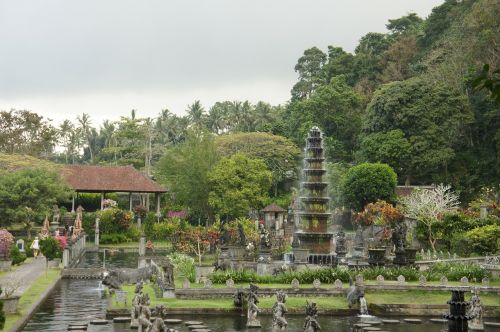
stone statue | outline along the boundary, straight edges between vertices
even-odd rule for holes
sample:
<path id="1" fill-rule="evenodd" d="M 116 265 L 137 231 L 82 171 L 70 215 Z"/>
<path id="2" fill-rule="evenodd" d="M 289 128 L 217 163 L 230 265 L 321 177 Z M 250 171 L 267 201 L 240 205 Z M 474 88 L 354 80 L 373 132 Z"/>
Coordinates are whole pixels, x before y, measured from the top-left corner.
<path id="1" fill-rule="evenodd" d="M 260 241 L 260 245 L 261 249 L 265 248 L 267 249 L 271 247 L 270 239 L 269 237 L 269 233 L 265 227 L 264 224 L 259 224 Z"/>
<path id="2" fill-rule="evenodd" d="M 171 288 L 175 288 L 174 279 L 174 267 L 169 258 L 168 260 L 163 263 L 162 266 L 164 274 L 164 282 L 166 287 Z"/>
<path id="3" fill-rule="evenodd" d="M 484 328 L 482 316 L 483 316 L 483 311 L 481 303 L 479 296 L 479 291 L 476 287 L 472 291 L 473 295 L 472 295 L 469 308 L 467 313 L 472 319 L 468 323 L 469 328 L 472 330 L 483 330 Z"/>
<path id="4" fill-rule="evenodd" d="M 235 307 L 241 308 L 243 305 L 244 297 L 244 293 L 242 289 L 237 289 L 233 296 L 233 303 Z"/>
<path id="5" fill-rule="evenodd" d="M 257 318 L 258 313 L 261 311 L 257 306 L 259 302 L 259 300 L 257 294 L 258 287 L 254 284 L 250 284 L 250 287 L 247 300 L 248 305 L 247 318 L 247 327 L 261 327 L 261 323 L 260 322 Z"/>
<path id="6" fill-rule="evenodd" d="M 229 233 L 225 226 L 226 222 L 224 221 L 222 221 L 220 227 L 219 231 L 220 233 L 220 244 L 221 246 L 225 246 L 229 244 L 230 238 Z"/>
<path id="7" fill-rule="evenodd" d="M 84 210 L 82 206 L 80 205 L 79 205 L 76 210 L 77 215 L 76 216 L 77 220 L 79 218 L 81 221 L 83 217 L 83 212 Z"/>
<path id="8" fill-rule="evenodd" d="M 239 244 L 244 247 L 247 245 L 247 242 L 243 227 L 241 223 L 238 223 L 239 240 Z"/>
<path id="9" fill-rule="evenodd" d="M 286 315 L 287 309 L 285 305 L 286 299 L 286 295 L 283 291 L 278 291 L 276 294 L 276 301 L 272 309 L 273 313 L 273 326 L 272 324 L 273 331 L 277 331 L 286 330 L 288 324 L 284 316 Z"/>
<path id="10" fill-rule="evenodd" d="M 166 326 L 163 319 L 159 317 L 156 317 L 153 322 L 148 332 L 162 332 L 166 331 Z"/>
<path id="11" fill-rule="evenodd" d="M 116 275 L 111 275 L 108 271 L 104 271 L 103 274 L 102 284 L 106 286 L 107 286 L 111 293 L 112 293 L 116 290 L 121 290 L 121 284 L 118 279 Z"/>
<path id="12" fill-rule="evenodd" d="M 138 321 L 139 331 L 140 331 L 142 326 L 143 330 L 148 332 L 150 331 L 152 326 L 151 319 L 151 312 L 149 308 L 150 300 L 149 295 L 144 293 L 141 297 L 141 299 L 139 307 L 139 312 Z"/>
<path id="13" fill-rule="evenodd" d="M 404 222 L 400 222 L 395 225 L 393 230 L 392 233 L 392 241 L 396 249 L 396 252 L 399 252 L 404 251 L 407 231 L 406 225 Z"/>
<path id="14" fill-rule="evenodd" d="M 42 240 L 48 238 L 50 234 L 50 230 L 49 221 L 47 215 L 46 216 L 44 220 L 43 225 L 43 226 L 38 236 Z"/>
<path id="15" fill-rule="evenodd" d="M 152 314 L 154 317 L 158 317 L 166 320 L 168 312 L 166 307 L 164 305 L 160 304 L 161 305 L 156 305 L 152 310 Z"/>
<path id="16" fill-rule="evenodd" d="M 345 234 L 341 229 L 341 231 L 337 233 L 336 246 L 335 252 L 336 252 L 338 257 L 345 257 L 346 253 L 347 255 L 346 243 Z"/>
<path id="17" fill-rule="evenodd" d="M 315 332 L 321 329 L 320 325 L 317 320 L 317 307 L 315 302 L 312 302 L 306 301 L 306 317 L 304 322 L 303 331 L 306 332 Z"/>
<path id="18" fill-rule="evenodd" d="M 59 224 L 60 218 L 60 210 L 57 205 L 54 205 L 53 208 L 53 219 L 52 223 L 55 224 Z"/>
<path id="19" fill-rule="evenodd" d="M 137 326 L 138 324 L 138 320 L 140 313 L 140 308 L 142 300 L 142 298 L 144 295 L 142 291 L 143 290 L 143 286 L 142 282 L 138 283 L 137 283 L 135 288 L 134 295 L 132 300 L 131 319 L 131 326 Z"/>
<path id="20" fill-rule="evenodd" d="M 351 277 L 349 281 L 350 287 L 347 294 L 347 299 L 349 308 L 359 303 L 360 303 L 359 299 L 364 296 L 364 291 L 363 286 L 353 282 Z"/>

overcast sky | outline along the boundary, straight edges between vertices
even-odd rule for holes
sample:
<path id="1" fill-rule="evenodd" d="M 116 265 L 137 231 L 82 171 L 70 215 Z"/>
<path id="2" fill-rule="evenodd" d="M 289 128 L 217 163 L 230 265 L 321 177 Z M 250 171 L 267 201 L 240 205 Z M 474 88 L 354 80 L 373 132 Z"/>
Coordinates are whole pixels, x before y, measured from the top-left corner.
<path id="1" fill-rule="evenodd" d="M 371 31 L 384 32 L 387 19 L 400 17 L 412 11 L 425 18 L 442 0 L 182 0 L 91 0 L 79 1 L 57 0 L 0 0 L 0 110 L 28 109 L 59 122 L 64 118 L 74 119 L 83 112 L 89 113 L 97 125 L 104 119 L 118 119 L 120 115 L 129 115 L 131 109 L 136 109 L 139 116 L 155 116 L 165 107 L 178 114 L 183 114 L 187 105 L 199 98 L 207 110 L 215 101 L 236 100 L 265 101 L 275 104 L 285 103 L 298 76 L 293 69 L 296 62 L 306 48 L 317 46 L 325 51 L 328 45 L 340 46 L 352 52 L 360 37 Z"/>

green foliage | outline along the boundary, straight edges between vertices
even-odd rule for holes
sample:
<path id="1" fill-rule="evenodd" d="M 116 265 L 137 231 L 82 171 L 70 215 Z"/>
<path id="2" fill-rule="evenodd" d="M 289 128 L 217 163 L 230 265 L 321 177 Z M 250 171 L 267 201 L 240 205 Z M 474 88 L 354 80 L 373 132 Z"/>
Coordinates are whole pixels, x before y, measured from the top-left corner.
<path id="1" fill-rule="evenodd" d="M 47 260 L 52 260 L 56 258 L 61 258 L 62 256 L 62 250 L 59 243 L 56 239 L 52 237 L 48 237 L 48 238 L 41 240 L 40 241 L 40 249 L 43 255 L 45 256 Z"/>
<path id="2" fill-rule="evenodd" d="M 41 116 L 35 113 L 25 110 L 12 110 L 8 111 L 0 111 L 0 122 L 1 126 L 0 135 L 0 152 L 11 153 L 25 154 L 38 157 L 46 157 L 51 154 L 57 142 L 58 138 L 56 129 L 50 124 L 50 120 L 46 120 Z"/>
<path id="3" fill-rule="evenodd" d="M 109 208 L 100 212 L 100 218 L 99 229 L 101 234 L 108 234 L 126 232 L 128 229 L 133 218 L 133 214 L 129 211 L 125 211 L 117 208 Z"/>
<path id="4" fill-rule="evenodd" d="M 15 244 L 11 247 L 10 254 L 10 256 L 12 260 L 12 264 L 14 265 L 18 265 L 24 262 L 26 259 L 27 258 L 25 253 L 21 253 L 20 251 Z"/>
<path id="5" fill-rule="evenodd" d="M 86 210 L 93 211 L 97 211 L 101 209 L 101 194 L 99 193 L 80 193 L 79 192 L 78 197 L 77 205 L 82 205 Z M 114 193 L 107 193 L 106 196 L 107 199 L 111 199 L 115 201 L 119 202 L 118 198 L 118 194 Z M 123 208 L 128 206 L 122 206 L 122 208 Z"/>
<path id="6" fill-rule="evenodd" d="M 53 205 L 68 199 L 69 195 L 69 190 L 57 172 L 39 168 L 41 169 L 23 169 L 12 172 L 0 172 L 0 224 L 7 225 L 13 222 L 22 222 L 38 220 L 40 223 L 46 215 L 51 213 Z"/>
<path id="7" fill-rule="evenodd" d="M 289 107 L 287 115 L 289 124 L 289 136 L 292 137 L 297 144 L 303 144 L 308 132 L 312 126 L 318 126 L 323 132 L 325 136 L 326 156 L 331 159 L 348 161 L 352 159 L 352 153 L 357 144 L 357 137 L 361 129 L 362 97 L 351 87 L 347 83 L 345 77 L 341 76 L 336 76 L 326 85 L 318 87 L 314 93 L 308 99 L 292 102 Z"/>
<path id="8" fill-rule="evenodd" d="M 182 254 L 175 253 L 168 256 L 174 266 L 175 270 L 177 276 L 181 278 L 187 278 L 191 282 L 195 282 L 195 267 L 194 260 L 192 257 Z"/>
<path id="9" fill-rule="evenodd" d="M 86 234 L 91 235 L 95 232 L 95 224 L 96 216 L 101 212 L 86 212 L 82 214 L 82 226 Z M 101 233 L 101 228 L 100 231 Z"/>
<path id="10" fill-rule="evenodd" d="M 403 145 L 407 150 L 399 151 L 398 154 L 410 155 L 409 164 L 404 175 L 411 176 L 425 176 L 449 162 L 455 156 L 454 143 L 459 140 L 463 132 L 464 124 L 470 122 L 472 118 L 467 99 L 443 84 L 439 84 L 419 78 L 413 78 L 402 82 L 393 82 L 385 85 L 375 92 L 374 96 L 367 108 L 367 115 L 364 125 L 366 133 L 378 133 L 399 130 L 403 133 L 408 143 Z M 403 137 L 392 138 L 404 144 Z"/>
<path id="11" fill-rule="evenodd" d="M 389 165 L 399 174 L 403 175 L 407 174 L 410 158 L 411 160 L 411 145 L 405 137 L 403 131 L 399 129 L 395 129 L 387 132 L 377 132 L 364 136 L 361 142 L 360 154 L 363 161 L 384 163 Z"/>
<path id="12" fill-rule="evenodd" d="M 425 275 L 428 281 L 439 281 L 442 276 L 446 276 L 449 281 L 458 281 L 465 276 L 471 281 L 475 280 L 479 282 L 484 277 L 490 276 L 490 274 L 478 264 L 436 263 L 428 271 L 420 272 L 416 267 L 371 267 L 358 271 L 339 268 L 331 268 L 309 269 L 303 271 L 297 272 L 292 271 L 281 273 L 275 276 L 269 275 L 259 275 L 253 271 L 249 270 L 227 271 L 218 271 L 213 273 L 210 278 L 214 284 L 223 284 L 231 277 L 235 283 L 285 284 L 291 284 L 293 279 L 297 279 L 300 284 L 307 284 L 311 285 L 315 279 L 319 279 L 322 283 L 333 284 L 337 278 L 345 283 L 355 279 L 356 275 L 362 275 L 365 280 L 376 280 L 377 276 L 382 275 L 385 280 L 391 280 L 395 281 L 400 275 L 404 276 L 406 281 L 417 281 L 421 275 Z"/>
<path id="13" fill-rule="evenodd" d="M 462 246 L 471 252 L 481 255 L 489 255 L 498 253 L 500 246 L 500 225 L 488 225 L 472 229 L 463 235 L 463 243 L 461 243 L 461 247 Z"/>
<path id="14" fill-rule="evenodd" d="M 266 163 L 267 167 L 272 173 L 272 178 L 276 196 L 277 192 L 277 186 L 284 181 L 296 178 L 296 163 L 300 155 L 300 150 L 295 144 L 285 137 L 274 135 L 267 133 L 257 132 L 255 133 L 237 133 L 226 135 L 218 136 L 215 141 L 217 149 L 221 156 L 225 157 L 229 157 L 237 153 L 243 153 L 248 157 L 254 159 L 261 159 Z"/>
<path id="15" fill-rule="evenodd" d="M 395 190 L 397 182 L 397 176 L 389 165 L 377 163 L 373 164 L 369 163 L 363 163 L 349 169 L 342 181 L 342 197 L 346 206 L 356 211 L 360 211 L 366 204 L 374 202 L 378 200 L 384 200 L 393 204 L 396 198 L 395 194 Z"/>
<path id="16" fill-rule="evenodd" d="M 133 224 L 135 225 L 130 225 L 127 231 L 127 235 L 126 233 L 127 238 L 131 241 L 138 241 L 140 237 L 141 233 L 141 232 L 137 225 Z"/>
<path id="17" fill-rule="evenodd" d="M 180 232 L 185 230 L 191 226 L 185 220 L 178 218 L 171 218 L 163 220 L 158 223 L 155 216 L 155 219 L 150 220 L 146 220 L 144 226 L 144 230 L 146 235 L 148 239 L 157 240 L 164 240 L 171 239 Z"/>
<path id="18" fill-rule="evenodd" d="M 215 213 L 224 217 L 235 217 L 246 216 L 250 210 L 261 208 L 266 199 L 269 190 L 271 185 L 272 175 L 262 160 L 256 159 L 251 159 L 242 154 L 236 154 L 228 158 L 224 158 L 208 173 L 208 183 L 211 189 L 209 195 L 209 204 L 213 208 Z"/>
<path id="19" fill-rule="evenodd" d="M 205 131 L 189 131 L 186 141 L 167 150 L 156 166 L 155 171 L 155 175 L 160 182 L 168 187 L 170 192 L 175 196 L 174 203 L 189 207 L 191 213 L 204 219 L 212 215 L 208 201 L 210 187 L 209 186 L 208 173 L 212 169 L 219 159 L 214 142 L 213 135 Z"/>
<path id="20" fill-rule="evenodd" d="M 101 234 L 100 237 L 100 243 L 103 244 L 117 244 L 124 243 L 132 241 L 126 234 L 120 233 L 112 233 L 108 234 Z"/>
<path id="21" fill-rule="evenodd" d="M 491 277 L 490 273 L 479 265 L 477 264 L 449 263 L 445 263 L 445 262 L 433 264 L 427 272 L 427 279 L 436 281 L 440 279 L 442 276 L 446 276 L 449 281 L 460 281 L 461 278 L 465 276 L 471 281 L 475 280 L 479 282 L 485 277 Z"/>

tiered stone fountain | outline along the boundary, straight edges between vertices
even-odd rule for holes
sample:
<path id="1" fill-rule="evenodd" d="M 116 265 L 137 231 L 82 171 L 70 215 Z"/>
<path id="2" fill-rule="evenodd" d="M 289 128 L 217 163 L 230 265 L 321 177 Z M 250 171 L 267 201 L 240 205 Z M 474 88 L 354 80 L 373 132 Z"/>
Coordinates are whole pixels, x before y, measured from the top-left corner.
<path id="1" fill-rule="evenodd" d="M 448 332 L 468 332 L 468 322 L 471 318 L 466 312 L 469 302 L 465 301 L 464 293 L 464 289 L 453 289 L 452 292 L 452 298 L 447 303 L 449 304 L 450 310 L 449 314 L 444 315 L 444 318 L 448 319 Z"/>
<path id="2" fill-rule="evenodd" d="M 306 140 L 302 187 L 304 195 L 300 197 L 301 205 L 301 210 L 299 213 L 301 230 L 295 232 L 300 244 L 300 248 L 309 250 L 309 253 L 317 256 L 323 254 L 326 260 L 334 255 L 329 256 L 332 252 L 331 243 L 334 234 L 327 231 L 327 227 L 328 221 L 331 215 L 329 211 L 329 198 L 326 191 L 328 183 L 322 180 L 326 173 L 324 166 L 324 151 L 322 141 L 322 134 L 318 127 L 312 127 Z"/>

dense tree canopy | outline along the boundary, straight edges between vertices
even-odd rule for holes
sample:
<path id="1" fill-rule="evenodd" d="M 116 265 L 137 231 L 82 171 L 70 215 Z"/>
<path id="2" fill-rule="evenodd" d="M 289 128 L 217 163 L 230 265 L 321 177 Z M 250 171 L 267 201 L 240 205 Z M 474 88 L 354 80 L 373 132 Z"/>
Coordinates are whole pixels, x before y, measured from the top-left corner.
<path id="1" fill-rule="evenodd" d="M 398 154 L 409 155 L 401 149 L 408 147 L 404 140 L 408 141 L 410 146 L 409 153 L 411 157 L 408 165 L 405 169 L 407 176 L 423 177 L 440 167 L 445 167 L 455 155 L 454 147 L 456 142 L 465 138 L 464 128 L 473 119 L 466 99 L 446 86 L 418 78 L 414 78 L 401 82 L 395 82 L 385 85 L 375 93 L 374 97 L 368 106 L 364 129 L 368 133 L 381 133 L 391 131 L 400 130 L 405 136 L 393 137 L 403 144 Z M 386 148 L 385 145 L 377 147 L 379 151 Z"/>
<path id="2" fill-rule="evenodd" d="M 228 158 L 224 158 L 208 173 L 208 180 L 211 190 L 209 194 L 209 205 L 222 217 L 227 218 L 231 217 L 233 218 L 247 216 L 250 211 L 262 208 L 271 186 L 272 179 L 272 175 L 262 160 L 258 159 L 251 159 L 242 154 L 236 154 Z"/>
<path id="3" fill-rule="evenodd" d="M 361 211 L 368 203 L 372 203 L 378 200 L 383 200 L 387 202 L 394 203 L 396 199 L 395 189 L 397 182 L 397 175 L 388 165 L 377 163 L 363 163 L 349 169 L 346 173 L 342 180 L 342 197 L 346 206 L 356 211 Z"/>
<path id="4" fill-rule="evenodd" d="M 271 170 L 275 196 L 276 196 L 278 186 L 282 181 L 296 179 L 296 168 L 300 151 L 296 145 L 285 137 L 264 133 L 239 133 L 227 135 L 223 135 L 216 138 L 217 149 L 222 156 L 228 157 L 241 152 L 250 158 L 263 160 L 266 164 L 268 169 Z"/>
<path id="5" fill-rule="evenodd" d="M 28 168 L 12 172 L 0 172 L 0 222 L 3 226 L 15 222 L 37 221 L 41 222 L 45 216 L 51 213 L 53 204 L 68 201 L 70 192 L 64 182 L 56 172 L 44 169 L 32 169 Z"/>

